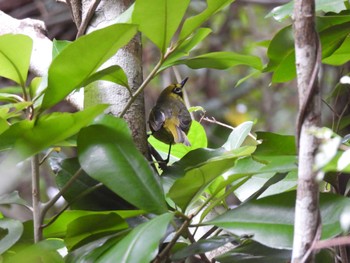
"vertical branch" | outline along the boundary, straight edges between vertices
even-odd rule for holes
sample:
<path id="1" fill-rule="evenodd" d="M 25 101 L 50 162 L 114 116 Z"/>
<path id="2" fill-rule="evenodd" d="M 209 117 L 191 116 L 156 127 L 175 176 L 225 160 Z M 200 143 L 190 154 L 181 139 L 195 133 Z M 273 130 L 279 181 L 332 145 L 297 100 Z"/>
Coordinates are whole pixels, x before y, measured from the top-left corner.
<path id="1" fill-rule="evenodd" d="M 318 201 L 319 201 L 318 184 L 316 178 L 316 173 L 313 169 L 314 158 L 318 145 L 316 138 L 309 132 L 309 128 L 320 125 L 320 107 L 321 103 L 319 87 L 317 78 L 321 54 L 318 36 L 315 30 L 315 4 L 314 0 L 296 0 L 294 6 L 294 30 L 296 61 L 297 77 L 299 100 L 299 114 L 297 122 L 297 142 L 299 150 L 299 161 L 298 180 L 297 197 L 295 211 L 294 240 L 292 258 L 292 263 L 301 262 L 314 262 L 314 256 L 310 251 L 313 242 L 318 239 L 320 221 Z"/>
<path id="2" fill-rule="evenodd" d="M 42 238 L 41 225 L 41 221 L 40 200 L 40 186 L 39 179 L 40 181 L 39 163 L 39 159 L 38 155 L 34 155 L 31 160 L 32 174 L 32 195 L 33 215 L 33 219 L 34 237 L 34 241 L 35 243 L 39 242 Z"/>

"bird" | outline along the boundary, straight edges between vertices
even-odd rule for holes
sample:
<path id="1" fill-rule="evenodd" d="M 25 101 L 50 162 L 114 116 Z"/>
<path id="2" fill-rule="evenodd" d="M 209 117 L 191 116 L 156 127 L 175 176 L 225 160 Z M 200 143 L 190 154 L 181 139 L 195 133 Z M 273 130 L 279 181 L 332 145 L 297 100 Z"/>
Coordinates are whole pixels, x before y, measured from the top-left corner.
<path id="1" fill-rule="evenodd" d="M 148 123 L 153 136 L 157 139 L 169 145 L 169 151 L 167 161 L 168 163 L 172 144 L 182 143 L 187 146 L 192 146 L 187 137 L 192 121 L 191 116 L 183 100 L 183 88 L 188 79 L 188 76 L 180 83 L 172 84 L 170 85 L 162 91 L 150 113 Z"/>

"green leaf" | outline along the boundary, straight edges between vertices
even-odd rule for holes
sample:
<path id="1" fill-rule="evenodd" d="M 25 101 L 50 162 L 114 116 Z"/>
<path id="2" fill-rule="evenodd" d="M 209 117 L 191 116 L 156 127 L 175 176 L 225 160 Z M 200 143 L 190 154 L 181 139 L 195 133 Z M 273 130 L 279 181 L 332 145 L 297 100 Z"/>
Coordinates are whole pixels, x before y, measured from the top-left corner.
<path id="1" fill-rule="evenodd" d="M 128 136 L 122 131 L 100 125 L 93 125 L 86 128 L 82 129 L 78 135 L 78 152 L 79 160 L 83 169 L 92 177 L 101 182 L 114 192 L 130 203 L 141 209 L 158 214 L 165 213 L 167 209 L 162 189 L 149 164 L 135 146 L 130 135 Z M 118 122 L 122 123 L 124 122 L 121 118 Z"/>
<path id="2" fill-rule="evenodd" d="M 161 69 L 158 71 L 161 71 L 171 66 L 176 64 L 176 61 L 180 58 L 184 56 L 188 56 L 190 52 L 210 34 L 212 30 L 208 28 L 199 28 L 196 32 L 182 42 L 171 54 L 167 57 L 163 63 Z"/>
<path id="3" fill-rule="evenodd" d="M 113 247 L 112 247 L 101 256 L 95 263 L 115 262 L 116 258 L 120 262 L 126 263 L 145 262 L 151 262 L 152 260 L 157 254 L 160 240 L 164 237 L 169 223 L 173 219 L 173 214 L 168 213 L 161 215 L 154 218 L 148 222 L 142 224 L 133 229 L 129 234 Z"/>
<path id="4" fill-rule="evenodd" d="M 223 9 L 228 5 L 234 1 L 235 0 L 224 0 L 220 1 L 214 0 L 207 0 L 207 7 L 204 11 L 197 15 L 189 18 L 185 21 L 180 33 L 179 38 L 179 40 L 183 40 L 190 36 L 193 32 L 212 16 L 219 11 Z"/>
<path id="5" fill-rule="evenodd" d="M 260 58 L 256 56 L 248 55 L 242 55 L 237 53 L 231 52 L 213 52 L 186 59 L 179 60 L 173 63 L 177 65 L 180 64 L 184 64 L 193 69 L 206 68 L 220 69 L 221 70 L 230 68 L 234 66 L 241 65 L 245 65 L 250 66 L 259 70 L 261 70 L 263 66 Z"/>
<path id="6" fill-rule="evenodd" d="M 257 132 L 257 134 L 258 140 L 262 140 L 262 144 L 258 145 L 256 152 L 255 150 L 255 155 L 269 155 L 273 156 L 286 155 L 296 155 L 295 137 L 294 136 L 286 135 L 282 135 L 274 133 L 266 132 Z"/>
<path id="7" fill-rule="evenodd" d="M 67 226 L 71 223 L 81 218 L 89 216 L 98 216 L 107 215 L 111 213 L 118 214 L 121 218 L 125 219 L 141 215 L 145 211 L 137 210 L 131 210 L 101 211 L 97 211 L 75 210 L 66 210 L 51 224 L 44 228 L 43 232 L 45 238 L 62 237 L 66 236 L 67 232 Z M 44 222 L 47 223 L 52 219 L 48 219 Z"/>
<path id="8" fill-rule="evenodd" d="M 28 72 L 31 54 L 32 48 L 32 40 L 29 36 L 22 35 L 7 34 L 0 36 L 0 76 L 10 79 L 21 85 L 23 87 L 25 86 Z"/>
<path id="9" fill-rule="evenodd" d="M 114 65 L 109 67 L 108 67 L 93 74 L 87 79 L 85 81 L 82 85 L 82 86 L 86 86 L 91 83 L 98 80 L 104 80 L 109 81 L 128 88 L 128 80 L 126 75 L 124 71 L 120 66 Z"/>
<path id="10" fill-rule="evenodd" d="M 236 149 L 229 152 L 225 152 L 222 156 L 215 157 L 210 159 L 194 168 L 187 170 L 184 176 L 176 181 L 172 186 L 169 191 L 168 196 L 184 211 L 187 209 L 191 202 L 195 201 L 215 178 L 216 178 L 233 166 L 234 166 L 236 159 L 240 157 L 250 155 L 255 149 L 255 147 L 249 146 Z"/>
<path id="11" fill-rule="evenodd" d="M 203 148 L 207 147 L 207 137 L 204 129 L 202 125 L 198 122 L 193 120 L 188 134 L 188 138 L 191 143 L 191 146 L 189 147 L 182 144 L 178 144 L 172 145 L 171 152 L 171 156 L 180 159 L 186 154 L 191 151 L 199 148 Z M 151 135 L 148 139 L 149 143 L 158 151 L 161 153 L 164 158 L 167 158 L 167 156 L 169 149 L 169 145 L 162 142 L 158 140 L 152 136 Z"/>
<path id="12" fill-rule="evenodd" d="M 237 241 L 237 238 L 236 238 L 232 236 L 223 235 L 221 236 L 215 236 L 207 239 L 199 240 L 199 241 L 188 246 L 182 249 L 181 249 L 172 255 L 171 258 L 174 261 L 178 261 L 180 260 L 196 254 L 207 253 L 205 252 L 211 251 L 225 245 L 226 244 L 230 242 Z"/>
<path id="13" fill-rule="evenodd" d="M 341 45 L 333 54 L 326 58 L 321 61 L 325 64 L 336 66 L 340 66 L 346 63 L 350 60 L 350 36 L 347 36 L 343 43 Z"/>
<path id="14" fill-rule="evenodd" d="M 253 122 L 249 121 L 248 121 L 241 124 L 234 129 L 229 136 L 227 141 L 226 141 L 222 147 L 227 151 L 234 150 L 240 147 L 246 138 L 249 134 L 253 125 Z"/>
<path id="15" fill-rule="evenodd" d="M 35 122 L 27 120 L 23 120 L 13 124 L 6 130 L 1 134 L 0 135 L 0 151 L 7 150 L 11 149 L 19 138 L 21 138 L 25 133 L 29 132 L 29 130 L 33 129 L 34 123 Z"/>
<path id="16" fill-rule="evenodd" d="M 44 240 L 32 245 L 21 247 L 10 254 L 9 252 L 9 258 L 4 262 L 11 263 L 25 262 L 32 263 L 38 262 L 49 263 L 47 262 L 54 263 L 63 263 L 65 262 L 61 255 L 59 254 L 58 250 L 64 248 L 65 246 L 63 241 L 59 239 L 52 239 L 48 240 Z"/>
<path id="17" fill-rule="evenodd" d="M 105 186 L 102 186 L 87 194 L 82 197 L 78 197 L 83 193 L 87 193 L 93 187 L 100 183 L 89 176 L 81 169 L 78 178 L 72 183 L 70 183 L 70 187 L 63 193 L 63 197 L 67 200 L 70 205 L 70 209 L 78 209 L 93 210 L 97 211 L 104 210 L 129 209 L 134 207 L 126 202 Z M 58 164 L 60 170 L 57 174 L 56 178 L 56 182 L 59 189 L 62 189 L 71 179 L 78 171 L 81 168 L 77 158 L 71 158 L 65 159 L 62 163 Z"/>
<path id="18" fill-rule="evenodd" d="M 150 1 L 144 0 L 139 0 L 135 2 L 135 5 L 132 19 L 133 23 L 139 24 L 139 30 L 149 38 L 160 50 L 165 55 L 166 50 L 183 17 L 190 1 L 188 0 L 154 0 Z"/>
<path id="19" fill-rule="evenodd" d="M 116 53 L 118 49 L 127 44 L 137 32 L 137 26 L 130 24 L 115 24 L 96 31 L 81 37 L 66 47 L 61 52 L 53 61 L 49 69 L 48 78 L 48 86 L 45 92 L 42 104 L 42 109 L 46 109 L 54 105 L 63 99 L 74 90 L 81 87 L 84 82 L 107 60 Z"/>
<path id="20" fill-rule="evenodd" d="M 65 243 L 69 250 L 75 249 L 86 243 L 87 241 L 91 241 L 102 235 L 107 235 L 113 233 L 121 231 L 119 230 L 127 229 L 128 225 L 123 218 L 116 213 L 112 212 L 108 214 L 90 215 L 80 217 L 68 224 L 67 229 L 67 233 L 65 239 Z"/>
<path id="21" fill-rule="evenodd" d="M 226 253 L 215 258 L 218 262 L 223 263 L 264 263 L 268 262 L 279 263 L 285 263 L 289 261 L 291 257 L 291 250 L 270 248 L 252 240 L 247 240 L 233 249 Z"/>
<path id="22" fill-rule="evenodd" d="M 59 55 L 64 48 L 68 46 L 68 45 L 72 43 L 71 41 L 63 40 L 59 40 L 53 39 L 52 56 L 53 59 L 55 59 L 57 55 Z"/>
<path id="23" fill-rule="evenodd" d="M 316 0 L 315 3 L 316 4 L 315 9 L 316 12 L 321 11 L 325 12 L 325 13 L 329 12 L 333 12 L 338 13 L 343 10 L 347 10 L 344 0 L 335 0 L 331 1 L 327 0 Z M 293 13 L 293 11 L 294 1 L 291 1 L 285 4 L 274 8 L 266 17 L 273 17 L 275 20 L 280 21 L 287 17 L 291 17 Z"/>
<path id="24" fill-rule="evenodd" d="M 294 40 L 291 26 L 287 26 L 279 31 L 273 38 L 270 43 L 267 53 L 269 60 L 268 64 L 264 70 L 266 72 L 273 72 L 272 80 L 274 83 L 290 81 L 296 77 L 295 59 Z"/>
<path id="25" fill-rule="evenodd" d="M 20 137 L 16 141 L 14 147 L 15 151 L 19 154 L 19 159 L 24 159 L 60 142 L 78 133 L 81 128 L 91 123 L 94 118 L 102 113 L 107 107 L 107 105 L 100 104 L 76 113 L 54 113 L 43 116 L 37 120 L 33 128 L 22 133 Z M 4 134 L 5 134 L 12 129 L 8 129 Z"/>
<path id="26" fill-rule="evenodd" d="M 23 226 L 21 222 L 17 220 L 5 218 L 1 218 L 3 219 L 0 219 L 0 254 L 4 253 L 4 252 L 15 244 L 20 238 L 23 232 Z"/>
<path id="27" fill-rule="evenodd" d="M 294 215 L 296 192 L 292 191 L 251 201 L 227 212 L 204 224 L 217 226 L 237 235 L 252 235 L 252 239 L 265 245 L 273 248 L 286 249 L 291 249 L 293 241 Z M 350 200 L 344 197 L 332 194 L 324 193 L 320 193 L 320 205 L 322 228 L 322 235 L 321 239 L 325 239 L 330 238 L 342 233 L 339 221 L 340 214 L 346 206 L 350 205 Z"/>

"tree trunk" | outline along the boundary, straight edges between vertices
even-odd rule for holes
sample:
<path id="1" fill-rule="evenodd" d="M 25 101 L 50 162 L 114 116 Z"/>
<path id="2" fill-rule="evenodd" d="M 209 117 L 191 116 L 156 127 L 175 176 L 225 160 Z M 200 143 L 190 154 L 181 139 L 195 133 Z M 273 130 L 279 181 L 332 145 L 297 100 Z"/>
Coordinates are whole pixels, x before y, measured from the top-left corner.
<path id="1" fill-rule="evenodd" d="M 292 258 L 292 262 L 314 262 L 314 256 L 310 249 L 314 241 L 319 238 L 320 233 L 319 228 L 320 224 L 319 207 L 318 203 L 319 199 L 318 184 L 316 178 L 316 173 L 313 169 L 314 159 L 318 146 L 317 139 L 310 132 L 310 127 L 320 126 L 320 107 L 321 103 L 319 86 L 317 78 L 321 52 L 317 33 L 315 30 L 315 5 L 314 0 L 296 0 L 294 7 L 294 28 L 296 63 L 299 100 L 299 114 L 297 124 L 297 140 L 299 151 L 299 160 L 298 183 L 295 213 L 294 238 Z"/>
<path id="2" fill-rule="evenodd" d="M 84 107 L 102 103 L 107 103 L 111 105 L 107 113 L 111 114 L 115 116 L 119 116 L 130 98 L 129 92 L 126 88 L 110 82 L 99 81 L 92 84 L 85 92 Z M 117 54 L 104 64 L 103 68 L 112 65 L 117 65 L 121 66 L 127 75 L 131 91 L 134 92 L 139 87 L 143 80 L 142 71 L 142 52 L 140 35 L 138 34 L 129 44 L 118 51 Z M 139 150 L 145 155 L 147 155 L 147 147 L 146 126 L 145 115 L 144 98 L 142 93 L 136 99 L 124 116 L 131 130 L 134 141 Z M 110 0 L 108 1 L 102 1 L 97 8 L 94 16 L 87 30 L 89 32 L 105 27 L 111 24 L 113 20 L 127 9 L 133 1 L 127 0 L 122 1 L 118 0 Z M 90 0 L 84 0 L 82 5 L 83 19 L 86 14 L 92 1 Z"/>

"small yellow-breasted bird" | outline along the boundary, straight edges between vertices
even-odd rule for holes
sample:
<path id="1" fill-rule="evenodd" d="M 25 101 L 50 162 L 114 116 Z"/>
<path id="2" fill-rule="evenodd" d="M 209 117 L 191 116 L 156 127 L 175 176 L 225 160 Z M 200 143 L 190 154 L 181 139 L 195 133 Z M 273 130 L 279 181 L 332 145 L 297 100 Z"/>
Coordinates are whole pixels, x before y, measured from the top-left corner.
<path id="1" fill-rule="evenodd" d="M 151 111 L 149 117 L 149 125 L 153 136 L 157 139 L 165 143 L 170 145 L 169 152 L 172 144 L 179 143 L 189 146 L 191 145 L 187 137 L 187 134 L 190 128 L 192 120 L 190 114 L 185 105 L 183 98 L 183 92 L 182 90 L 188 78 L 185 78 L 181 83 L 173 84 L 162 91 L 155 105 Z"/>

